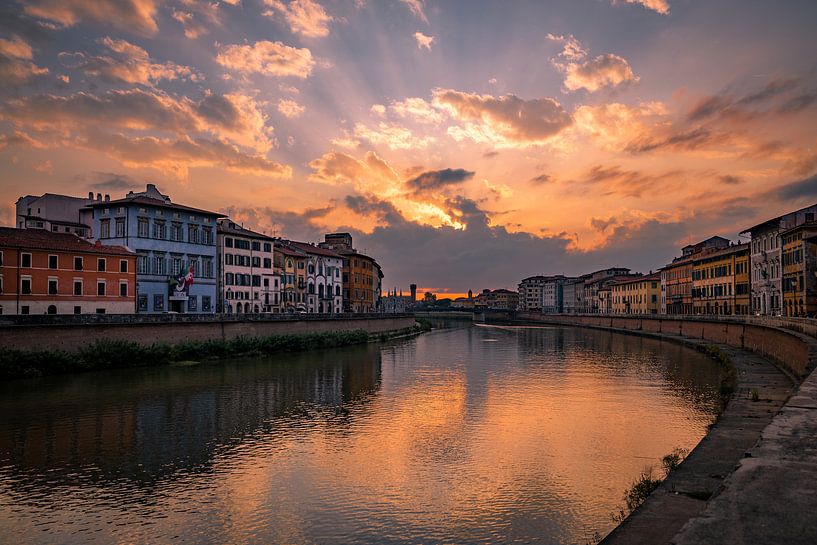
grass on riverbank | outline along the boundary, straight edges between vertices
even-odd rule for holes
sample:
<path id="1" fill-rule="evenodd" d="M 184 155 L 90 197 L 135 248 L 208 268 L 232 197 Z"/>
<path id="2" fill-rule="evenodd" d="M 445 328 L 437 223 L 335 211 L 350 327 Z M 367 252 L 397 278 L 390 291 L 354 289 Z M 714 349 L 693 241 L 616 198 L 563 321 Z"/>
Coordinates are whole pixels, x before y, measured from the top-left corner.
<path id="1" fill-rule="evenodd" d="M 370 340 L 370 335 L 364 330 L 303 334 L 277 335 L 262 337 L 240 337 L 229 340 L 188 341 L 174 345 L 163 343 L 144 345 L 129 341 L 98 341 L 73 353 L 59 350 L 28 351 L 12 350 L 0 350 L 0 379 L 32 377 L 95 370 L 167 365 L 175 362 L 245 356 L 267 356 L 285 352 L 337 347 L 365 343 Z M 422 327 L 417 326 L 411 331 L 422 331 Z"/>

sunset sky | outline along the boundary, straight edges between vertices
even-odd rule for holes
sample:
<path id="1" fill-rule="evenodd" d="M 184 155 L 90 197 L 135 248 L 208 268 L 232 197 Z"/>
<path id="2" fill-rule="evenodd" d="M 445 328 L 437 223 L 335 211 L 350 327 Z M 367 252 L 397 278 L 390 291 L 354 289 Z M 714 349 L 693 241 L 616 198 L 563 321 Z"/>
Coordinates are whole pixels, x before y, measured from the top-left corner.
<path id="1" fill-rule="evenodd" d="M 176 202 L 223 212 L 248 227 L 293 239 L 318 241 L 326 231 L 350 230 L 358 249 L 377 258 L 385 270 L 384 290 L 416 283 L 423 289 L 452 293 L 516 285 L 522 277 L 537 274 L 577 274 L 614 265 L 645 272 L 666 264 L 684 245 L 716 234 L 736 240 L 738 232 L 756 222 L 817 201 L 817 1 L 585 0 L 539 1 L 351 0 L 178 0 L 36 0 L 2 3 L 0 17 L 0 224 L 13 224 L 13 202 L 24 194 L 103 192 L 115 198 L 153 182 Z"/>

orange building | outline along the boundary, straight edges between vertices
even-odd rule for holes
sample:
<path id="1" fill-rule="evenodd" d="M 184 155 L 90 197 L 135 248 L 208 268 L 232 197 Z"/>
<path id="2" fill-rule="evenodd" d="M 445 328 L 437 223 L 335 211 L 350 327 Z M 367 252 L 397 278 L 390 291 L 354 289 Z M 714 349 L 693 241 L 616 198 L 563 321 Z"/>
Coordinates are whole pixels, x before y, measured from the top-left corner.
<path id="1" fill-rule="evenodd" d="M 318 246 L 332 250 L 343 257 L 343 274 L 342 278 L 343 290 L 343 304 L 345 312 L 364 313 L 381 311 L 381 290 L 383 275 L 381 268 L 374 258 L 358 252 L 352 247 L 352 236 L 348 233 L 325 234 L 325 241 Z"/>
<path id="2" fill-rule="evenodd" d="M 55 233 L 38 229 L 20 229 L 0 227 L 0 314 L 78 314 L 97 313 L 130 314 L 135 312 L 136 290 L 136 254 L 124 247 L 95 244 L 68 233 Z"/>

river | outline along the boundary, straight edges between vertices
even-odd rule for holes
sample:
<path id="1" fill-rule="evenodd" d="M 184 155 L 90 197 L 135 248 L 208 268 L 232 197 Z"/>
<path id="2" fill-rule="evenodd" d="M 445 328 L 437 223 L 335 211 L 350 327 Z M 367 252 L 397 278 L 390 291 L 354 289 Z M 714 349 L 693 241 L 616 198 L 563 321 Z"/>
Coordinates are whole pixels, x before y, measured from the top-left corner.
<path id="1" fill-rule="evenodd" d="M 676 448 L 694 448 L 718 413 L 719 366 L 699 353 L 670 342 L 587 329 L 471 326 L 437 330 L 413 339 L 256 359 L 91 373 L 0 383 L 0 543 L 29 544 L 189 543 L 194 544 L 425 544 L 584 543 L 614 527 L 610 514 L 623 505 L 623 491 L 647 466 L 659 467 L 661 457 Z"/>

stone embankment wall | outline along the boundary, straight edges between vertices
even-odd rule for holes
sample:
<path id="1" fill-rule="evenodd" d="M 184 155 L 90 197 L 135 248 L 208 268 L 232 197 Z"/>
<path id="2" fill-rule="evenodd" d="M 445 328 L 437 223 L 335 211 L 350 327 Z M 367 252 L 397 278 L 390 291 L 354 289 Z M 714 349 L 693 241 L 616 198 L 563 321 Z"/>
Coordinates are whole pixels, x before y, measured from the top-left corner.
<path id="1" fill-rule="evenodd" d="M 725 319 L 721 320 L 697 318 L 578 315 L 554 315 L 530 313 L 518 313 L 515 319 L 529 322 L 624 330 L 674 335 L 724 344 L 756 353 L 773 360 L 801 379 L 810 372 L 817 357 L 811 343 L 805 342 L 804 335 L 817 331 L 817 325 L 813 324 L 776 319 Z"/>
<path id="2" fill-rule="evenodd" d="M 0 348 L 27 350 L 61 350 L 72 352 L 100 340 L 125 340 L 147 345 L 154 343 L 173 344 L 190 341 L 227 340 L 242 336 L 257 337 L 291 334 L 301 334 L 363 330 L 373 334 L 399 331 L 413 326 L 416 320 L 410 315 L 367 315 L 362 317 L 346 316 L 342 318 L 309 319 L 241 320 L 200 319 L 188 321 L 179 320 L 167 321 L 150 320 L 122 322 L 66 323 L 49 323 L 0 325 Z"/>

